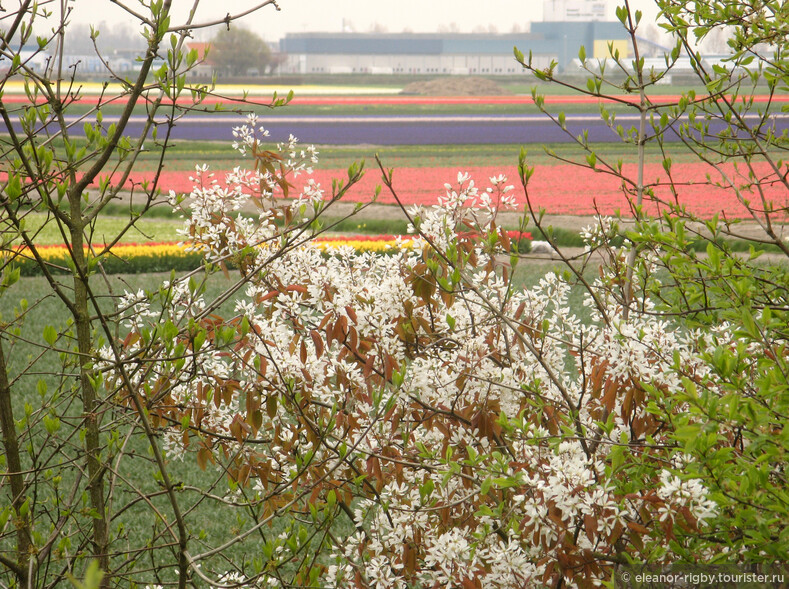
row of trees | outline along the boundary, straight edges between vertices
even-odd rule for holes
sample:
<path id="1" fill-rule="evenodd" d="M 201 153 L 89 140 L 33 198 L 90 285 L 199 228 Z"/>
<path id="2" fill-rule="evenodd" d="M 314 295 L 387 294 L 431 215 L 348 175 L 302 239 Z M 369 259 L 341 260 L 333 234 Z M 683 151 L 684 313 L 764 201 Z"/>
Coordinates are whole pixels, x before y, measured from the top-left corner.
<path id="1" fill-rule="evenodd" d="M 601 114 L 636 156 L 635 174 L 568 131 L 580 150 L 575 164 L 620 177 L 636 224 L 625 231 L 617 219 L 602 219 L 586 232 L 589 254 L 524 291 L 510 280 L 519 263 L 497 221 L 497 211 L 512 205 L 514 190 L 503 177 L 491 178 L 488 191 L 461 173 L 433 208 L 403 209 L 418 236 L 415 247 L 384 256 L 341 251 L 328 257 L 311 244 L 325 214 L 365 172 L 356 164 L 328 191 L 312 183 L 294 197 L 290 180 L 311 165 L 316 153 L 291 142 L 272 150 L 262 144 L 255 118 L 235 130 L 238 149 L 256 165 L 215 182 L 202 167 L 190 198 L 170 193 L 171 204 L 187 213 L 185 234 L 206 259 L 202 271 L 170 279 L 154 290 L 116 293 L 101 263 L 140 216 L 135 212 L 119 235 L 94 240 L 94 220 L 118 195 L 146 141 L 169 145 L 168 131 L 184 111 L 198 109 L 211 87 L 189 88 L 185 76 L 198 57 L 181 50 L 188 31 L 207 23 L 172 24 L 167 0 L 153 2 L 141 20 L 148 45 L 139 79 L 124 85 L 122 117 L 112 127 L 102 123 L 101 103 L 89 115 L 86 140 L 74 137 L 65 117 L 71 94 L 56 65 L 42 76 L 14 58 L 12 39 L 27 35 L 43 7 L 22 2 L 0 44 L 34 101 L 17 111 L 0 96 L 0 113 L 10 134 L 1 143 L 7 174 L 3 188 L 2 298 L 9 301 L 0 334 L 1 490 L 9 500 L 0 510 L 0 582 L 9 587 L 54 586 L 74 574 L 91 586 L 339 587 L 461 587 L 588 586 L 611 582 L 617 567 L 641 563 L 770 563 L 787 560 L 787 308 L 789 248 L 780 229 L 787 213 L 786 132 L 775 126 L 773 102 L 787 83 L 786 4 L 659 1 L 664 26 L 678 41 L 667 65 L 688 52 L 705 93 L 688 92 L 670 106 L 649 96 L 660 75 L 644 71 L 637 40 L 640 16 L 626 1 L 617 14 L 633 41 L 635 67 L 591 73 L 581 92 L 637 110 L 641 122 L 629 130 L 603 105 Z M 702 183 L 732 190 L 765 233 L 748 257 L 734 254 L 724 238 L 740 236 L 735 219 L 697 219 L 681 205 L 684 186 L 672 179 L 672 162 L 689 154 L 710 166 Z M 35 259 L 69 319 L 29 335 L 23 326 L 46 301 L 24 301 L 15 265 L 22 256 Z M 53 268 L 42 259 L 27 217 L 37 213 L 59 228 L 72 257 L 68 268 Z M 733 28 L 731 66 L 707 71 L 694 43 L 722 24 Z M 549 235 L 528 183 L 534 172 L 522 153 L 517 184 L 527 198 L 529 219 Z M 125 137 L 125 124 L 144 92 L 151 123 L 139 138 Z M 650 142 L 661 152 L 665 176 L 649 179 L 645 166 Z M 150 209 L 160 196 L 157 183 L 134 187 L 133 199 Z M 542 80 L 563 84 L 551 70 L 533 70 L 529 57 L 516 52 L 516 58 Z M 397 173 L 378 163 L 384 189 L 397 196 Z M 61 40 L 69 15 L 63 13 L 42 48 Z M 212 274 L 235 276 L 211 296 Z M 642 208 L 650 200 L 664 214 L 649 218 Z M 165 52 L 168 66 L 152 72 L 153 59 Z M 257 215 L 237 215 L 249 202 L 259 205 Z M 178 96 L 193 96 L 188 107 L 178 107 Z M 545 111 L 565 130 L 565 117 Z M 767 245 L 775 258 L 759 259 Z"/>

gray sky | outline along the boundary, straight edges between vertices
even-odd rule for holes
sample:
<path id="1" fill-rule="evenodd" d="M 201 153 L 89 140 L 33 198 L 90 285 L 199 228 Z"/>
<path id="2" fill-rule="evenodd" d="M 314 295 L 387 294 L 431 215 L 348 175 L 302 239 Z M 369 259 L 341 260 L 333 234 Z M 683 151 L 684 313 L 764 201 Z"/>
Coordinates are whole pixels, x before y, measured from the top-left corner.
<path id="1" fill-rule="evenodd" d="M 406 29 L 415 32 L 433 32 L 442 27 L 449 27 L 454 23 L 460 32 L 470 32 L 477 26 L 488 28 L 491 24 L 500 32 L 510 32 L 516 23 L 524 30 L 528 23 L 543 20 L 542 0 L 412 0 L 279 0 L 281 11 L 277 12 L 271 7 L 266 7 L 242 20 L 245 26 L 255 31 L 269 41 L 275 41 L 289 32 L 316 31 L 338 32 L 342 30 L 343 19 L 358 32 L 368 32 L 377 22 L 391 32 L 401 32 Z M 126 20 L 130 22 L 129 17 L 109 0 L 68 0 L 74 8 L 73 22 L 99 23 L 103 21 L 110 25 Z M 261 0 L 202 0 L 198 10 L 198 22 L 225 17 L 228 11 L 232 13 L 241 12 L 257 4 Z M 631 0 L 631 5 L 645 13 L 645 22 L 651 22 L 657 12 L 653 0 Z M 181 18 L 192 5 L 192 0 L 173 0 L 173 4 L 180 12 Z M 608 0 L 610 19 L 614 19 L 615 6 L 624 0 Z M 122 0 L 136 10 L 140 8 L 139 0 Z"/>

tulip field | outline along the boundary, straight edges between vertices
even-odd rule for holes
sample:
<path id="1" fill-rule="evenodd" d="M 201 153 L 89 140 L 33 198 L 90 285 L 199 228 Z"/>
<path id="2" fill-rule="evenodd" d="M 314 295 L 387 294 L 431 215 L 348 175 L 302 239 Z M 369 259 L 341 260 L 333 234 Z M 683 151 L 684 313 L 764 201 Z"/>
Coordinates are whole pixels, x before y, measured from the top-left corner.
<path id="1" fill-rule="evenodd" d="M 528 196 L 534 208 L 544 208 L 548 214 L 588 216 L 598 213 L 607 214 L 629 211 L 630 199 L 623 190 L 621 179 L 612 174 L 569 164 L 537 166 L 528 186 Z M 516 166 L 438 167 L 395 167 L 394 186 L 398 198 L 403 205 L 432 205 L 445 191 L 444 183 L 453 182 L 459 171 L 467 172 L 480 188 L 488 187 L 488 178 L 504 173 L 515 187 L 519 204 L 526 204 L 526 193 L 520 185 Z M 711 167 L 702 163 L 676 163 L 671 170 L 677 202 L 695 214 L 707 218 L 718 215 L 734 219 L 748 217 L 748 211 L 733 191 L 714 186 L 722 179 Z M 674 201 L 667 173 L 659 163 L 647 164 L 645 179 L 661 202 Z M 374 195 L 376 186 L 381 184 L 381 174 L 373 168 L 344 196 L 347 202 L 366 202 Z M 193 187 L 189 171 L 166 171 L 160 176 L 161 188 L 165 191 L 173 190 L 178 193 L 189 193 Z M 334 178 L 342 179 L 348 175 L 341 169 L 318 169 L 310 176 L 303 175 L 290 180 L 297 190 L 311 177 L 329 192 Z M 765 196 L 776 208 L 785 207 L 785 191 L 776 186 L 765 190 Z M 382 204 L 396 204 L 394 196 L 384 188 L 376 201 Z M 627 178 L 636 178 L 635 164 L 624 164 L 623 173 Z M 132 174 L 133 183 L 152 179 L 152 173 Z M 743 189 L 742 198 L 756 204 L 759 197 Z M 659 206 L 651 201 L 645 208 L 649 214 L 659 214 Z M 725 166 L 722 170 L 730 177 L 737 177 L 733 166 Z M 759 176 L 770 171 L 756 164 L 755 171 Z M 223 175 L 221 171 L 214 171 L 219 180 Z M 742 178 L 738 183 L 746 184 Z"/>
<path id="2" fill-rule="evenodd" d="M 402 158 L 383 157 L 384 164 L 393 167 L 396 196 L 403 205 L 432 205 L 445 191 L 444 185 L 457 177 L 458 171 L 468 172 L 480 188 L 485 188 L 489 177 L 505 174 L 515 187 L 518 204 L 526 204 L 527 194 L 520 185 L 515 163 L 519 146 L 435 146 L 415 146 L 413 155 Z M 655 152 L 648 159 L 644 182 L 653 189 L 658 202 L 676 202 L 704 219 L 719 215 L 734 219 L 750 217 L 744 202 L 749 202 L 757 210 L 762 208 L 762 197 L 776 209 L 787 207 L 785 192 L 776 186 L 767 188 L 763 195 L 749 194 L 746 180 L 729 164 L 721 170 L 743 190 L 739 196 L 732 190 L 715 187 L 721 180 L 721 172 L 700 161 L 675 161 L 670 179 L 660 162 L 662 158 Z M 543 156 L 529 163 L 536 168 L 528 187 L 528 196 L 534 208 L 544 208 L 548 214 L 587 216 L 597 214 L 628 213 L 632 191 L 623 190 L 622 180 L 599 165 L 595 170 L 551 160 Z M 392 88 L 305 87 L 297 90 L 291 106 L 277 112 L 305 114 L 353 110 L 362 113 L 377 113 L 384 108 L 403 108 L 415 114 L 437 107 L 465 113 L 480 112 L 503 105 L 517 113 L 533 106 L 533 98 L 527 94 L 480 97 L 458 96 L 433 97 L 398 95 Z M 236 165 L 249 165 L 223 143 L 216 142 L 203 153 L 189 145 L 200 143 L 187 141 L 170 153 L 159 186 L 164 192 L 190 193 L 192 186 L 190 179 L 195 164 L 209 163 L 217 178 Z M 325 145 L 321 150 L 322 161 L 311 177 L 329 192 L 333 180 L 345 177 L 345 167 L 356 159 L 367 158 L 368 173 L 345 197 L 346 201 L 367 202 L 381 183 L 381 174 L 369 165 L 375 147 L 342 152 Z M 599 100 L 584 96 L 550 95 L 544 99 L 551 111 L 575 107 L 592 113 Z M 208 102 L 229 106 L 233 97 L 242 94 L 238 87 L 222 86 Z M 127 186 L 152 180 L 154 175 L 143 155 Z M 88 83 L 77 101 L 89 106 L 94 105 L 102 88 Z M 262 86 L 251 90 L 249 96 L 259 102 L 281 88 Z M 11 85 L 6 101 L 28 101 L 19 87 Z M 395 196 L 384 189 L 377 200 L 382 204 L 396 204 Z M 635 165 L 626 159 L 622 173 L 628 178 L 636 178 Z M 620 158 L 614 144 L 607 144 L 608 162 Z M 306 181 L 307 175 L 292 179 L 295 195 Z M 658 214 L 661 207 L 653 201 L 645 207 L 647 214 Z M 772 171 L 755 164 L 756 177 L 765 177 Z M 677 95 L 655 96 L 656 102 L 677 100 Z M 767 96 L 754 96 L 755 103 L 767 100 Z M 228 128 L 239 120 L 228 116 Z M 779 95 L 772 100 L 787 101 L 789 97 Z M 622 145 L 622 156 L 629 149 Z M 328 163 L 323 159 L 329 150 Z"/>
<path id="3" fill-rule="evenodd" d="M 142 273 L 192 270 L 201 266 L 203 255 L 183 242 L 169 241 L 165 242 L 117 243 L 112 245 L 109 254 L 103 253 L 102 268 L 108 274 L 133 274 Z M 342 248 L 351 248 L 357 252 L 390 253 L 402 248 L 413 248 L 413 236 L 384 234 L 372 235 L 334 235 L 318 237 L 312 240 L 313 244 L 327 254 Z M 37 245 L 38 254 L 41 258 L 52 265 L 55 273 L 59 271 L 57 267 L 66 268 L 70 259 L 68 250 L 64 244 Z M 18 261 L 22 276 L 40 275 L 40 267 L 26 253 L 26 248 L 21 247 L 17 250 L 22 254 Z M 511 241 L 513 249 L 517 251 L 523 242 L 529 243 L 533 237 L 529 232 L 507 231 L 507 236 Z M 95 251 L 102 252 L 103 244 L 93 244 Z"/>

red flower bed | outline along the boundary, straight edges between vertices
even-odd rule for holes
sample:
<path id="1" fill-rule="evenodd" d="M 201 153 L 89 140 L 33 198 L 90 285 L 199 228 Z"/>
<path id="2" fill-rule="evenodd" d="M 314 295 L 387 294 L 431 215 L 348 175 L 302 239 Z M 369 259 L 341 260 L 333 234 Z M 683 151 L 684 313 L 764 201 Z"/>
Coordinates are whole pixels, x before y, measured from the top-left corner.
<path id="1" fill-rule="evenodd" d="M 477 96 L 412 96 L 390 95 L 299 95 L 299 89 L 295 88 L 296 95 L 290 104 L 295 105 L 331 106 L 336 105 L 364 106 L 387 105 L 451 105 L 480 104 L 527 105 L 535 103 L 531 95 Z M 230 96 L 207 96 L 203 102 L 204 106 L 217 104 L 232 105 L 244 100 L 265 104 L 269 102 L 272 94 L 266 93 L 247 94 L 246 99 L 243 94 L 239 93 Z M 560 95 L 545 95 L 545 104 L 557 105 L 566 104 L 582 104 L 595 105 L 601 102 L 611 102 L 592 96 Z M 754 102 L 760 103 L 773 102 L 789 102 L 789 95 L 754 95 Z M 24 93 L 8 92 L 4 97 L 4 102 L 8 103 L 29 104 L 30 100 Z M 70 101 L 78 104 L 96 105 L 99 99 L 98 95 L 86 93 Z M 657 104 L 674 104 L 680 100 L 681 95 L 656 95 L 651 98 Z M 624 95 L 617 99 L 637 103 L 641 99 L 637 96 Z M 192 104 L 191 97 L 178 99 L 178 104 L 186 106 Z M 40 105 L 46 101 L 40 96 L 37 101 Z M 165 100 L 162 105 L 166 107 L 169 103 Z M 147 99 L 141 98 L 138 102 L 142 103 Z"/>
<path id="2" fill-rule="evenodd" d="M 620 180 L 613 176 L 570 165 L 538 166 L 529 184 L 529 194 L 535 207 L 543 207 L 552 214 L 590 215 L 598 211 L 608 215 L 617 210 L 629 211 L 629 200 L 623 193 Z M 720 188 L 704 183 L 708 173 L 714 182 L 721 178 L 712 168 L 702 163 L 673 164 L 672 173 L 679 194 L 678 202 L 692 212 L 706 218 L 722 213 L 731 218 L 744 218 L 749 216 L 747 209 L 739 202 L 733 190 Z M 459 170 L 452 168 L 400 168 L 394 172 L 394 187 L 402 203 L 406 205 L 420 204 L 431 205 L 445 192 L 444 182 L 453 182 Z M 517 180 L 517 169 L 513 167 L 474 167 L 466 170 L 481 188 L 487 187 L 489 177 L 505 173 L 516 188 L 519 204 L 525 204 L 525 196 Z M 370 200 L 381 180 L 379 174 L 371 169 L 362 180 L 347 193 L 346 200 L 357 202 Z M 646 169 L 645 178 L 648 183 L 662 183 L 654 188 L 656 196 L 664 200 L 673 200 L 667 183 L 667 175 L 660 164 L 649 164 Z M 187 179 L 194 172 L 163 172 L 161 179 L 161 189 L 190 193 L 193 184 Z M 789 206 L 789 196 L 783 186 L 776 184 L 765 187 L 765 195 L 776 210 Z M 341 170 L 317 170 L 311 177 L 330 191 L 332 178 L 341 178 L 346 174 Z M 396 201 L 387 190 L 383 190 L 377 202 L 392 204 Z M 758 176 L 767 176 L 771 171 L 765 164 L 755 164 L 755 171 Z M 624 165 L 624 174 L 635 178 L 635 165 Z M 300 176 L 292 180 L 297 188 L 303 186 L 309 176 Z M 659 207 L 650 201 L 645 208 L 651 215 L 659 212 Z M 135 181 L 150 180 L 151 174 L 132 174 Z M 760 207 L 758 194 L 744 194 L 756 206 Z M 731 177 L 736 177 L 734 166 L 726 165 L 723 170 Z M 221 178 L 222 174 L 217 172 L 216 177 Z"/>

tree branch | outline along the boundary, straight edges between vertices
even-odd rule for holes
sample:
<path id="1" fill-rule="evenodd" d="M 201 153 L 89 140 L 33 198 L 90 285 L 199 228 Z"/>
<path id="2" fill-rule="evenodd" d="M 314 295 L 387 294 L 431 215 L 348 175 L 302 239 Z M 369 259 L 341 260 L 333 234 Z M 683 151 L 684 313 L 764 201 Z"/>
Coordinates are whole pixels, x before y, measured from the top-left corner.
<path id="1" fill-rule="evenodd" d="M 173 32 L 182 31 L 185 29 L 193 30 L 212 27 L 225 24 L 229 27 L 230 23 L 265 7 L 272 4 L 278 12 L 280 8 L 277 2 L 279 0 L 267 0 L 245 11 L 232 15 L 229 13 L 223 18 L 196 24 L 182 25 L 169 28 L 166 32 Z"/>

